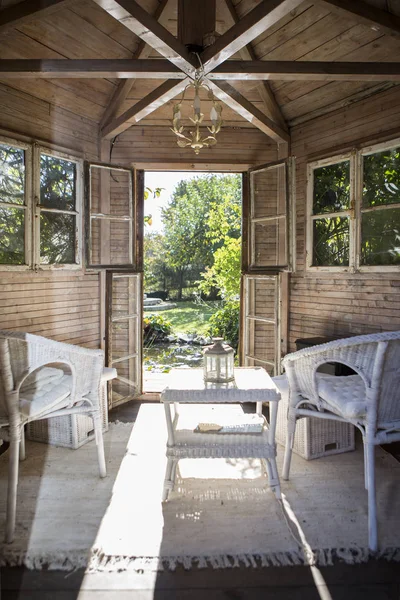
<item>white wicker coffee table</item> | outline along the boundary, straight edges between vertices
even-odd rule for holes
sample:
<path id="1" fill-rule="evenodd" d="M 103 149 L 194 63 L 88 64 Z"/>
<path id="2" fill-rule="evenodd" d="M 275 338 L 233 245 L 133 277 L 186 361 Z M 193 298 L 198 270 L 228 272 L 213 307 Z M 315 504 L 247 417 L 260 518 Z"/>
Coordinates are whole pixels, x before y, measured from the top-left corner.
<path id="1" fill-rule="evenodd" d="M 161 400 L 164 404 L 168 433 L 168 439 L 166 453 L 168 459 L 164 484 L 163 500 L 167 500 L 169 492 L 173 489 L 178 461 L 183 458 L 258 458 L 264 461 L 269 480 L 269 484 L 276 496 L 280 498 L 280 485 L 276 462 L 276 451 L 275 434 L 278 402 L 280 398 L 280 393 L 271 378 L 262 367 L 235 368 L 235 380 L 227 384 L 207 384 L 203 381 L 203 369 L 173 369 L 168 376 L 167 386 L 161 394 Z M 196 405 L 190 409 L 197 424 L 216 420 L 209 415 L 218 415 L 219 422 L 225 417 L 231 423 L 232 413 L 238 425 L 233 426 L 234 432 L 225 433 L 226 427 L 220 431 L 203 433 L 193 430 L 198 428 L 181 423 L 179 404 L 189 404 Z M 262 423 L 261 431 L 256 433 L 248 424 L 252 417 L 244 413 L 240 406 L 234 407 L 230 405 L 250 402 L 256 403 L 256 414 Z M 262 416 L 262 403 L 269 403 L 269 424 Z M 243 418 L 243 425 L 239 423 L 241 414 Z M 209 412 L 215 409 L 215 413 Z"/>

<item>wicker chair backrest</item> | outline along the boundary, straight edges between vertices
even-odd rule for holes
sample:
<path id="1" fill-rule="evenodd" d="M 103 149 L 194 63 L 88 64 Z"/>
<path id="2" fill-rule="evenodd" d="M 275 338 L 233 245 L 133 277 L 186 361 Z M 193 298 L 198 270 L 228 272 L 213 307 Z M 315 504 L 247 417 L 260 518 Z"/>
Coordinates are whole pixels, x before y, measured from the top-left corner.
<path id="1" fill-rule="evenodd" d="M 12 409 L 9 404 L 10 400 L 10 392 L 17 391 L 30 373 L 43 366 L 51 364 L 63 366 L 67 365 L 73 377 L 73 382 L 71 394 L 71 404 L 75 403 L 83 396 L 89 394 L 99 394 L 100 377 L 104 364 L 104 354 L 102 350 L 94 350 L 59 342 L 31 334 L 19 332 L 0 331 L 0 413 L 9 414 Z"/>
<path id="2" fill-rule="evenodd" d="M 325 344 L 304 349 L 287 355 L 283 361 L 283 365 L 286 369 L 294 391 L 318 403 L 318 387 L 316 377 L 317 370 L 322 364 L 335 362 L 349 366 L 362 377 L 366 386 L 366 396 L 368 401 L 374 403 L 374 409 L 379 424 L 400 420 L 400 331 L 365 335 L 337 340 Z"/>

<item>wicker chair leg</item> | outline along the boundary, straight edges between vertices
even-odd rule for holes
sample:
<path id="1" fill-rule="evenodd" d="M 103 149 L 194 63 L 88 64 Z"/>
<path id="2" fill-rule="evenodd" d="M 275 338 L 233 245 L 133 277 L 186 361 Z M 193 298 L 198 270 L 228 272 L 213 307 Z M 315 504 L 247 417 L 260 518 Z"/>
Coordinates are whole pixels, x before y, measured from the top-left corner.
<path id="1" fill-rule="evenodd" d="M 25 441 L 25 429 L 22 425 L 21 432 L 21 436 L 19 454 L 19 460 L 21 461 L 25 460 L 26 456 Z"/>
<path id="2" fill-rule="evenodd" d="M 288 480 L 289 478 L 290 467 L 293 447 L 294 443 L 294 439 L 296 426 L 296 419 L 294 415 L 288 415 L 286 443 L 284 458 L 282 477 L 284 480 Z"/>
<path id="3" fill-rule="evenodd" d="M 366 458 L 367 475 L 368 485 L 368 523 L 369 545 L 370 551 L 377 551 L 378 547 L 377 516 L 377 514 L 375 480 L 375 445 L 370 443 L 364 443 L 364 450 Z"/>
<path id="4" fill-rule="evenodd" d="M 96 411 L 92 416 L 94 425 L 96 445 L 97 445 L 98 462 L 99 466 L 99 474 L 101 478 L 107 477 L 104 449 L 103 435 L 102 428 L 102 419 L 100 411 Z"/>
<path id="5" fill-rule="evenodd" d="M 9 450 L 9 463 L 8 486 L 7 506 L 6 515 L 6 543 L 10 543 L 13 541 L 14 537 L 16 518 L 17 489 L 18 483 L 19 457 L 20 441 L 17 439 L 11 439 Z"/>
<path id="6" fill-rule="evenodd" d="M 368 490 L 368 466 L 367 457 L 366 442 L 364 436 L 363 437 L 364 459 L 364 481 L 365 489 Z"/>
<path id="7" fill-rule="evenodd" d="M 167 500 L 170 492 L 173 488 L 174 482 L 173 475 L 176 470 L 177 461 L 175 461 L 172 457 L 168 457 L 168 459 L 165 476 L 163 489 L 162 500 L 163 502 Z"/>

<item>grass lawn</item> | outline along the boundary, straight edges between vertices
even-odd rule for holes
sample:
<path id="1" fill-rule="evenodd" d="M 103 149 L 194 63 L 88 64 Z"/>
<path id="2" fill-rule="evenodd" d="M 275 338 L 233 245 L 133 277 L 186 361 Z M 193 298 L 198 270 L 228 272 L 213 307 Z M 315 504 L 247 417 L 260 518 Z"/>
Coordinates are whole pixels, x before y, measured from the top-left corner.
<path id="1" fill-rule="evenodd" d="M 217 309 L 217 303 L 210 302 L 198 304 L 194 302 L 177 302 L 177 307 L 173 309 L 169 309 L 164 311 L 153 311 L 149 310 L 144 312 L 145 316 L 149 314 L 160 314 L 172 324 L 173 333 L 179 332 L 190 333 L 196 333 L 203 336 L 206 333 L 208 320 Z"/>

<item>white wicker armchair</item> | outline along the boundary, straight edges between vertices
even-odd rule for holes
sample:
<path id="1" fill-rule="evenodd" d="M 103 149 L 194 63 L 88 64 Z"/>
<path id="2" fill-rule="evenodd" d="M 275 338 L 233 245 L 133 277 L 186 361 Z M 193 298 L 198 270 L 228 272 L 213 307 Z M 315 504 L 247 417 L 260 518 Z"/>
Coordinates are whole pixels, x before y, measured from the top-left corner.
<path id="1" fill-rule="evenodd" d="M 12 542 L 14 535 L 16 515 L 16 501 L 18 477 L 18 461 L 25 459 L 24 434 L 24 425 L 31 421 L 72 414 L 87 414 L 93 418 L 98 457 L 100 476 L 105 478 L 106 474 L 100 407 L 100 388 L 105 354 L 100 350 L 93 350 L 58 342 L 27 333 L 0 331 L 0 438 L 10 441 L 8 487 L 6 521 L 6 542 Z"/>
<path id="2" fill-rule="evenodd" d="M 288 416 L 288 426 L 283 473 L 283 478 L 288 480 L 294 438 L 297 419 L 305 416 L 349 422 L 359 428 L 362 434 L 364 446 L 365 487 L 368 491 L 368 516 L 369 546 L 374 552 L 378 547 L 377 532 L 374 451 L 376 445 L 400 440 L 400 332 L 389 332 L 354 337 L 335 341 L 295 352 L 286 356 L 283 361 L 288 377 L 290 390 Z M 326 376 L 318 376 L 317 368 L 328 361 L 344 364 L 354 370 L 357 374 L 344 377 Z"/>

